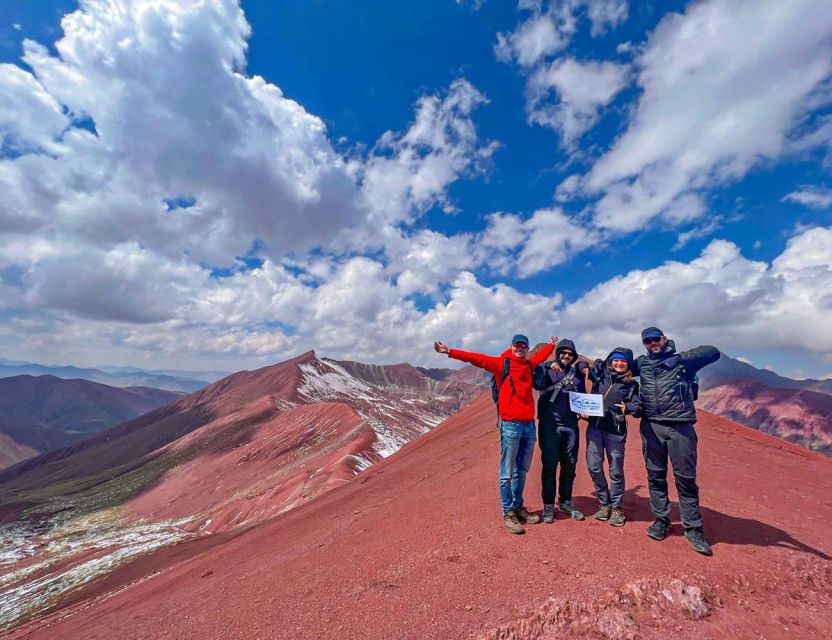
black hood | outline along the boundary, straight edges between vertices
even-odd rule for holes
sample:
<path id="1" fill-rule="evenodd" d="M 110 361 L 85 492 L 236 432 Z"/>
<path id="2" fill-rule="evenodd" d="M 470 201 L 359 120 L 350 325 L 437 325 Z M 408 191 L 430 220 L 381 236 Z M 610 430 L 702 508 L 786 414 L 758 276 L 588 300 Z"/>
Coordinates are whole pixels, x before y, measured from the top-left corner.
<path id="1" fill-rule="evenodd" d="M 568 339 L 562 339 L 564 340 L 559 340 L 556 349 L 556 356 L 560 354 L 561 351 L 565 349 L 569 349 L 573 351 L 577 357 L 578 352 L 573 341 Z"/>
<path id="2" fill-rule="evenodd" d="M 614 353 L 620 353 L 624 355 L 630 369 L 630 371 L 634 371 L 634 355 L 632 350 L 624 347 L 616 347 L 609 353 L 605 360 L 605 364 L 609 365 L 611 357 Z"/>

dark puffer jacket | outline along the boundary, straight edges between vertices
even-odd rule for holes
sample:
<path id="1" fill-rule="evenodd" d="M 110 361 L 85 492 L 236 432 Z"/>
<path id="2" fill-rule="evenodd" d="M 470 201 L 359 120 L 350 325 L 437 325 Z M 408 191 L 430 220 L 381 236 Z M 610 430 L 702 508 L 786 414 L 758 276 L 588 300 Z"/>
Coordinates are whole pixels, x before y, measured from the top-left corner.
<path id="1" fill-rule="evenodd" d="M 552 361 L 546 361 L 535 368 L 533 376 L 533 387 L 541 392 L 538 399 L 537 410 L 538 418 L 541 423 L 548 424 L 567 425 L 577 427 L 577 415 L 570 410 L 569 391 L 576 391 L 584 394 L 586 390 L 585 378 L 588 365 L 583 361 L 577 362 L 565 371 L 551 369 Z M 571 383 L 563 386 L 554 398 L 552 397 L 556 390 L 551 388 L 569 374 L 574 367 L 575 373 Z M 571 340 L 561 340 L 558 344 L 556 355 L 565 348 L 577 353 L 574 344 Z"/>
<path id="2" fill-rule="evenodd" d="M 610 357 L 615 353 L 620 353 L 625 356 L 631 372 L 634 368 L 633 352 L 629 349 L 617 346 L 604 360 L 595 360 L 589 371 L 589 376 L 593 383 L 593 393 L 602 395 L 604 399 L 605 415 L 601 417 L 591 417 L 589 423 L 590 428 L 594 428 L 610 433 L 621 435 L 626 435 L 626 421 L 625 414 L 640 418 L 641 414 L 641 405 L 639 395 L 639 383 L 633 379 L 625 383 L 625 375 L 618 374 L 609 368 Z M 616 404 L 625 403 L 625 413 L 621 413 Z"/>
<path id="3" fill-rule="evenodd" d="M 662 423 L 692 423 L 696 421 L 696 413 L 691 385 L 691 381 L 697 372 L 705 366 L 718 360 L 720 356 L 719 350 L 711 346 L 702 346 L 676 354 L 674 342 L 670 340 L 662 353 L 643 355 L 636 358 L 634 373 L 640 377 L 640 395 L 643 418 Z"/>

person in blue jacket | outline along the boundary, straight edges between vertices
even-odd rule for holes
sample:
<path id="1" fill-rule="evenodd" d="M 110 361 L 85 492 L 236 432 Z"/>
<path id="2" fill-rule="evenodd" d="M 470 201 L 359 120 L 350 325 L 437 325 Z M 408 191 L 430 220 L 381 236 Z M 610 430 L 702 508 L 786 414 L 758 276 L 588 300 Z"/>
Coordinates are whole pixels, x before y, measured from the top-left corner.
<path id="1" fill-rule="evenodd" d="M 603 360 L 595 360 L 588 373 L 592 384 L 592 393 L 603 395 L 604 416 L 590 417 L 586 435 L 586 458 L 588 470 L 593 481 L 600 506 L 595 518 L 601 521 L 608 521 L 613 526 L 622 527 L 627 520 L 621 505 L 625 490 L 624 461 L 627 432 L 626 415 L 641 416 L 639 385 L 632 372 L 634 365 L 633 352 L 628 348 L 617 347 Z M 604 471 L 604 460 L 605 456 L 609 466 L 609 486 Z"/>

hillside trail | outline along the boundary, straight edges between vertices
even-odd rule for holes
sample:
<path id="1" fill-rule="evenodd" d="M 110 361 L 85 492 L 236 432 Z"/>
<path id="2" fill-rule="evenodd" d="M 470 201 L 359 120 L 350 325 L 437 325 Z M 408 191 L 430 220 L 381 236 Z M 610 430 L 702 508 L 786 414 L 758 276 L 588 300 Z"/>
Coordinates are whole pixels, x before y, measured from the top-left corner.
<path id="1" fill-rule="evenodd" d="M 673 535 L 659 543 L 644 535 L 651 518 L 637 424 L 631 424 L 626 457 L 626 527 L 615 528 L 591 518 L 597 506 L 581 451 L 573 502 L 589 516 L 580 523 L 560 516 L 554 524 L 529 526 L 524 536 L 512 536 L 502 526 L 497 487 L 499 440 L 492 400 L 484 395 L 442 425 L 344 485 L 300 507 L 251 528 L 184 543 L 134 562 L 63 602 L 60 610 L 7 633 L 13 639 L 286 638 L 538 639 L 555 638 L 832 638 L 832 535 L 832 460 L 703 412 L 698 426 L 701 499 L 707 535 L 715 550 L 712 558 L 696 555 L 684 539 L 675 504 Z M 540 509 L 539 452 L 525 485 L 527 505 Z"/>

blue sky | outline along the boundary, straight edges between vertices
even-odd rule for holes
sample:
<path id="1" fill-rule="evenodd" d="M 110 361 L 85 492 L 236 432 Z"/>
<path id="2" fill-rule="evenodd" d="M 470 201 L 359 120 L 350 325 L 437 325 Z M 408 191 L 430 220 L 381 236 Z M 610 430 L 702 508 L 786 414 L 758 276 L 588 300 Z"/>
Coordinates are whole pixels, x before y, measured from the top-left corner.
<path id="1" fill-rule="evenodd" d="M 615 342 L 637 347 L 640 327 L 658 323 L 684 347 L 706 342 L 792 376 L 832 374 L 830 145 L 832 133 L 832 2 L 824 12 L 813 2 L 636 3 L 619 0 L 426 2 L 191 2 L 98 0 L 87 2 L 5 2 L 0 29 L 0 120 L 0 283 L 4 324 L 0 345 L 5 357 L 66 363 L 251 368 L 312 348 L 334 357 L 437 364 L 428 347 L 434 337 L 464 348 L 494 351 L 519 329 L 541 340 L 550 334 L 573 337 L 588 354 L 606 352 Z"/>

